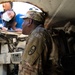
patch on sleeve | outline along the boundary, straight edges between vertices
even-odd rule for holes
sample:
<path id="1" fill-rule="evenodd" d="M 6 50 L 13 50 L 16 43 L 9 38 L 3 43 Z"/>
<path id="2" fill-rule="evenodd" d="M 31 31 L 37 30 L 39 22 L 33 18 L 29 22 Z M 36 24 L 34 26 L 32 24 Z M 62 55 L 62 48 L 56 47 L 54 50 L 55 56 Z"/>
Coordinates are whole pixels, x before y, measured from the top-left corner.
<path id="1" fill-rule="evenodd" d="M 30 49 L 28 53 L 30 55 L 32 55 L 35 51 L 36 50 L 36 46 L 34 44 Z"/>

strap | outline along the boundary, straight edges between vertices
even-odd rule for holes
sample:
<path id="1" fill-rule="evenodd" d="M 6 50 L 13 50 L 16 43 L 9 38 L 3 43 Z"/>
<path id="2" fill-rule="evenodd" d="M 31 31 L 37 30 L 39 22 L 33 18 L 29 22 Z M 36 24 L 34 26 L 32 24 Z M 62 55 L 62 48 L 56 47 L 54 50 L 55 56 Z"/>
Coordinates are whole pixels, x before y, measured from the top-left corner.
<path id="1" fill-rule="evenodd" d="M 56 39 L 55 41 L 51 35 L 52 48 L 52 50 L 50 56 L 50 60 L 54 61 L 52 63 L 56 64 L 58 61 L 58 47 L 56 41 Z"/>

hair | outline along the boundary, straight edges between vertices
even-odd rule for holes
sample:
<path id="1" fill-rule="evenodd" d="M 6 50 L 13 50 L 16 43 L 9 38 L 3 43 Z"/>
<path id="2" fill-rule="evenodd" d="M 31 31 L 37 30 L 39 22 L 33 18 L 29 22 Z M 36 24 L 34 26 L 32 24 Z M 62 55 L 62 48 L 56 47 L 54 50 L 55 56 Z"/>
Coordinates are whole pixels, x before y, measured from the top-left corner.
<path id="1" fill-rule="evenodd" d="M 8 1 L 10 4 L 12 9 L 13 5 L 13 2 L 9 1 Z"/>

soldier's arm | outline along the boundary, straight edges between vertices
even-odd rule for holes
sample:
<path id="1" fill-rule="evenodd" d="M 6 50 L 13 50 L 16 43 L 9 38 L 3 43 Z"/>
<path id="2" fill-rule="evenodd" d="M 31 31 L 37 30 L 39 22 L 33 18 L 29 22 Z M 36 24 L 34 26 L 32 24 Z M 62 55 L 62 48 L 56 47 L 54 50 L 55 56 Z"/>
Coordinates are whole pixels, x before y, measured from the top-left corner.
<path id="1" fill-rule="evenodd" d="M 32 35 L 29 39 L 24 52 L 22 57 L 22 61 L 26 61 L 27 62 L 31 65 L 33 65 L 33 64 L 37 59 L 40 55 L 43 49 L 44 43 L 43 39 L 45 39 L 39 34 L 35 34 L 35 36 Z"/>
<path id="2" fill-rule="evenodd" d="M 21 68 L 21 72 L 20 72 L 21 74 L 24 70 L 24 72 L 29 74 L 30 75 L 30 72 L 34 70 L 33 69 L 32 67 L 34 63 L 38 58 L 38 56 L 39 58 L 42 52 L 43 48 L 44 44 L 43 46 L 44 42 L 43 39 L 44 39 L 41 35 L 37 34 L 36 36 L 31 36 L 30 39 L 29 39 L 24 52 L 22 58 L 22 60 L 21 65 L 22 63 Z"/>

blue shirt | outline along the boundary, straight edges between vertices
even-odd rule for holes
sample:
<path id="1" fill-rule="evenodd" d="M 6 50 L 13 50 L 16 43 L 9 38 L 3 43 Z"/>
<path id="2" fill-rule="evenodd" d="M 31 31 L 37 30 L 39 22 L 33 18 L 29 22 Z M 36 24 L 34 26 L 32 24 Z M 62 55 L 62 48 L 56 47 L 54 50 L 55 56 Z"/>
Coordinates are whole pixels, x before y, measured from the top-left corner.
<path id="1" fill-rule="evenodd" d="M 23 19 L 19 17 L 24 16 L 21 14 L 17 14 L 16 17 L 16 21 L 17 23 L 16 28 L 21 28 L 22 30 L 22 27 Z"/>
<path id="2" fill-rule="evenodd" d="M 3 13 L 4 12 L 0 12 L 0 25 L 1 23 L 4 27 L 4 23 L 1 17 Z M 0 27 L 1 29 L 1 24 Z"/>
<path id="3" fill-rule="evenodd" d="M 0 24 L 4 23 L 2 21 L 1 15 L 4 13 L 0 12 Z"/>

